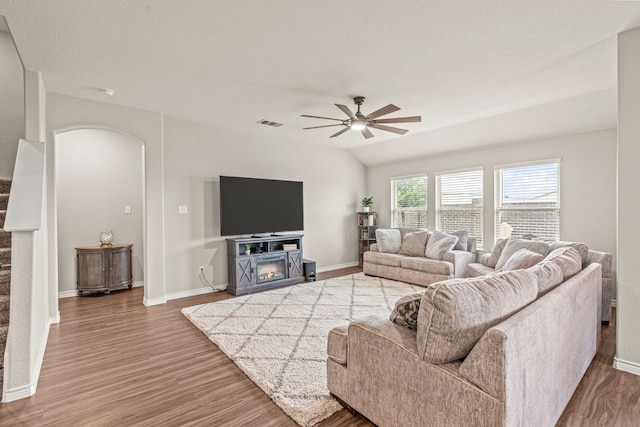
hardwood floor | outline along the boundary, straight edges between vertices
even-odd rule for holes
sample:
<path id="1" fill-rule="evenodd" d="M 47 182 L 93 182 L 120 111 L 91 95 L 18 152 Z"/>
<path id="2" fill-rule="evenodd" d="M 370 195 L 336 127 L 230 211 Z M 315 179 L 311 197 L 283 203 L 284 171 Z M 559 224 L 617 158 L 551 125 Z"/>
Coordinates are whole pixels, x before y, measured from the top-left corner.
<path id="1" fill-rule="evenodd" d="M 0 405 L 0 426 L 264 426 L 293 426 L 297 425 L 256 386 L 210 341 L 180 313 L 180 308 L 233 297 L 225 293 L 213 293 L 170 301 L 166 304 L 149 307 L 142 306 L 143 288 L 117 291 L 108 296 L 60 299 L 61 324 L 52 325 L 36 394 L 32 397 Z M 602 346 L 557 425 L 564 426 L 640 426 L 640 377 L 611 368 L 615 347 L 615 321 L 603 329 Z M 323 422 L 319 426 L 373 426 L 365 419 L 342 410 Z M 361 271 L 355 267 L 317 275 L 319 280 Z"/>

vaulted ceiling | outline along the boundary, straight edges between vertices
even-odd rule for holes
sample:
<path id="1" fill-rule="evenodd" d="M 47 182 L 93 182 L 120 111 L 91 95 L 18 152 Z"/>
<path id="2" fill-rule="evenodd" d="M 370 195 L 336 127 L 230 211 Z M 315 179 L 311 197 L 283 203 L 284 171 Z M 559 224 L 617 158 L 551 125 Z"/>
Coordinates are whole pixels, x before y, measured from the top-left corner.
<path id="1" fill-rule="evenodd" d="M 640 1 L 534 0 L 349 1 L 341 0 L 312 1 L 128 0 L 0 0 L 0 15 L 4 15 L 26 69 L 42 71 L 47 91 L 133 107 L 247 132 L 254 136 L 269 135 L 305 143 L 332 145 L 349 150 L 367 165 L 480 145 L 550 136 L 616 126 L 616 34 L 640 25 Z M 335 103 L 353 106 L 353 96 L 366 96 L 362 111 L 368 113 L 392 102 L 403 109 L 388 117 L 422 115 L 422 123 L 399 125 L 410 130 L 405 136 L 373 130 L 377 137 L 365 140 L 359 132 L 347 132 L 338 138 L 328 139 L 338 128 L 307 130 L 301 128 L 331 123 L 299 116 L 305 114 L 346 119 Z M 117 94 L 106 98 L 97 88 L 114 88 Z M 262 119 L 284 124 L 279 128 L 256 123 Z"/>

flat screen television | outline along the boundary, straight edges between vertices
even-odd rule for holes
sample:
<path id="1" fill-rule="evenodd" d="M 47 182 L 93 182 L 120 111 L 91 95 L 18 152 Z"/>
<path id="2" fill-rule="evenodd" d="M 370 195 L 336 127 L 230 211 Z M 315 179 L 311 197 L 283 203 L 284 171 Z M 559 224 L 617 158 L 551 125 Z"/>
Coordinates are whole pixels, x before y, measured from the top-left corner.
<path id="1" fill-rule="evenodd" d="M 221 236 L 252 234 L 264 235 L 279 232 L 303 230 L 303 182 L 226 176 L 220 176 L 220 230 Z"/>

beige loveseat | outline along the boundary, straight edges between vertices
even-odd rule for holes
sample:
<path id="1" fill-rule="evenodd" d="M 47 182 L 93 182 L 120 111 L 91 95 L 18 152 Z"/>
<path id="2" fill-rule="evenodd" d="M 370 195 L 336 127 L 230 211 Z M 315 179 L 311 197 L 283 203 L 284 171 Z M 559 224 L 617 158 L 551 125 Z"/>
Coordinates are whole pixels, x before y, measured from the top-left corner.
<path id="1" fill-rule="evenodd" d="M 559 418 L 594 356 L 599 336 L 599 316 L 601 281 L 601 265 L 593 262 L 581 270 L 579 256 L 574 248 L 566 248 L 556 260 L 548 259 L 529 269 L 502 272 L 477 278 L 455 279 L 430 285 L 414 302 L 418 301 L 415 330 L 390 320 L 389 314 L 371 316 L 331 330 L 328 339 L 327 382 L 332 395 L 379 426 L 553 426 Z M 393 312 L 401 313 L 399 300 Z"/>
<path id="2" fill-rule="evenodd" d="M 574 247 L 579 253 L 584 267 L 592 263 L 599 263 L 602 267 L 602 296 L 601 319 L 604 324 L 608 324 L 612 315 L 612 308 L 611 303 L 613 288 L 613 268 L 612 254 L 588 249 L 587 245 L 583 243 L 558 241 L 546 242 L 549 246 L 547 253 L 552 251 L 559 247 L 568 246 Z M 468 263 L 467 268 L 468 277 L 476 277 L 494 273 L 506 246 L 515 243 L 519 239 L 509 238 L 498 239 L 491 252 L 482 254 L 478 258 L 478 262 Z M 526 244 L 528 240 L 521 241 Z"/>
<path id="3" fill-rule="evenodd" d="M 363 254 L 363 272 L 367 275 L 386 278 L 424 286 L 440 281 L 455 278 L 466 277 L 467 265 L 476 260 L 476 239 L 472 237 L 467 237 L 464 242 L 459 242 L 463 248 L 451 250 L 442 254 L 440 259 L 432 259 L 425 257 L 424 247 L 412 255 L 408 255 L 401 249 L 399 253 L 386 253 L 379 251 L 379 244 L 373 244 L 368 252 Z M 405 244 L 408 236 L 427 231 L 423 229 L 411 228 L 396 228 L 400 231 L 402 248 Z"/>

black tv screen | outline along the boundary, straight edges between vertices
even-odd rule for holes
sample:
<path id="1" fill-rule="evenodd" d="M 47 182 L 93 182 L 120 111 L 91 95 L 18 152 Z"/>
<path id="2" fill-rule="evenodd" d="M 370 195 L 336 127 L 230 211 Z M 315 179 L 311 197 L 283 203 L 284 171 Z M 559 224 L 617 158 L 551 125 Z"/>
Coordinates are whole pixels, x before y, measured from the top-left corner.
<path id="1" fill-rule="evenodd" d="M 303 230 L 303 182 L 226 176 L 220 176 L 220 230 L 221 236 L 273 233 L 278 232 Z"/>

